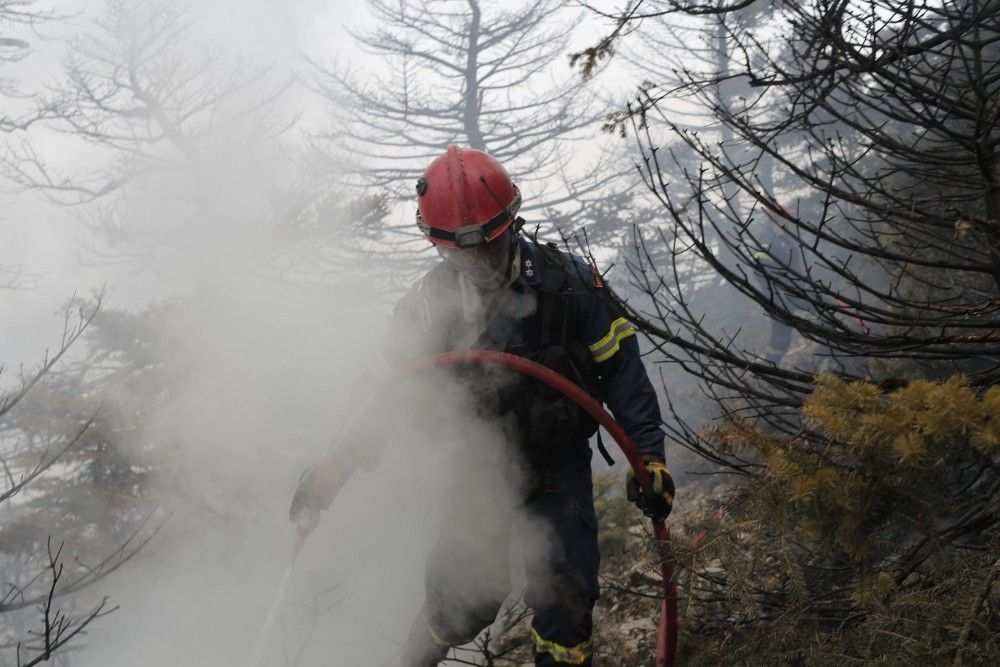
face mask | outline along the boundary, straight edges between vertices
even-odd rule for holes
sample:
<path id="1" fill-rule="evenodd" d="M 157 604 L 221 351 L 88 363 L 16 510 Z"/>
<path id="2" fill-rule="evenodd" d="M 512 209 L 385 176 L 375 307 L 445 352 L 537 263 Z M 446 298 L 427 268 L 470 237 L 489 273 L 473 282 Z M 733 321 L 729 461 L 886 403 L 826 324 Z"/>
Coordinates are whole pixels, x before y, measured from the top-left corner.
<path id="1" fill-rule="evenodd" d="M 510 232 L 506 232 L 489 243 L 466 248 L 448 248 L 436 246 L 439 255 L 452 267 L 466 276 L 476 286 L 485 289 L 497 289 L 505 284 L 510 268 L 511 240 Z"/>

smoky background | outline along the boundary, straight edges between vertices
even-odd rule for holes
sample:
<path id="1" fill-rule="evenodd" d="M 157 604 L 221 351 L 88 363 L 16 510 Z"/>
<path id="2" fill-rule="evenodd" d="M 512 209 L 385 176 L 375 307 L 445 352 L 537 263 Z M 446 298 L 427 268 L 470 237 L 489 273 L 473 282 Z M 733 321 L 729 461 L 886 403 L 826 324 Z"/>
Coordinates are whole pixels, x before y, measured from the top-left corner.
<path id="1" fill-rule="evenodd" d="M 7 29 L 26 43 L 3 64 L 10 79 L 2 162 L 4 188 L 0 356 L 12 364 L 0 379 L 12 400 L 0 407 L 0 446 L 14 485 L 28 473 L 31 483 L 4 502 L 0 554 L 7 584 L 1 605 L 3 665 L 35 660 L 46 650 L 39 613 L 62 614 L 68 648 L 57 644 L 50 661 L 65 665 L 247 665 L 294 540 L 286 512 L 301 471 L 328 453 L 334 436 L 374 385 L 368 364 L 386 345 L 404 349 L 415 332 L 385 330 L 392 303 L 435 257 L 401 231 L 412 223 L 412 203 L 364 186 L 364 159 L 317 139 L 329 125 L 331 100 L 318 95 L 310 63 L 332 55 L 379 68 L 381 59 L 355 51 L 344 25 L 371 23 L 356 2 L 207 2 L 187 5 L 157 0 L 81 0 L 73 3 L 3 2 Z M 481 495 L 462 512 L 448 512 L 473 534 L 488 512 L 490 521 L 515 520 L 522 481 L 497 425 L 478 422 L 456 388 L 440 378 L 402 384 L 378 417 L 394 423 L 379 470 L 354 475 L 299 557 L 264 664 L 392 665 L 423 597 L 423 564 L 436 536 L 455 478 Z M 512 552 L 544 553 L 546 537 L 522 524 Z M 572 156 L 603 154 L 586 145 Z M 548 69 L 566 75 L 561 60 Z"/>
<path id="2" fill-rule="evenodd" d="M 660 405 L 679 502 L 671 516 L 683 613 L 683 664 L 807 661 L 897 661 L 901 645 L 914 665 L 995 659 L 998 411 L 997 288 L 1000 283 L 996 136 L 999 3 L 994 0 L 803 2 L 399 0 L 334 1 L 0 0 L 0 363 L 0 664 L 246 664 L 287 561 L 293 535 L 285 514 L 301 471 L 323 455 L 370 388 L 368 363 L 380 349 L 404 352 L 413 332 L 386 327 L 399 295 L 438 258 L 413 225 L 413 179 L 451 143 L 486 149 L 508 167 L 524 196 L 525 232 L 594 258 L 636 332 Z M 401 387 L 375 418 L 393 426 L 380 468 L 350 480 L 294 569 L 266 657 L 269 664 L 391 665 L 422 598 L 422 564 L 444 520 L 474 532 L 489 520 L 517 519 L 519 480 L 494 423 L 478 423 L 459 390 L 428 377 Z M 660 582 L 636 512 L 622 496 L 620 469 L 594 480 L 603 561 L 594 638 L 595 663 L 638 665 L 652 654 Z M 546 539 L 529 530 L 511 550 L 537 556 Z M 458 519 L 449 517 L 455 479 L 477 492 L 457 499 Z M 529 660 L 525 631 L 508 658 Z"/>

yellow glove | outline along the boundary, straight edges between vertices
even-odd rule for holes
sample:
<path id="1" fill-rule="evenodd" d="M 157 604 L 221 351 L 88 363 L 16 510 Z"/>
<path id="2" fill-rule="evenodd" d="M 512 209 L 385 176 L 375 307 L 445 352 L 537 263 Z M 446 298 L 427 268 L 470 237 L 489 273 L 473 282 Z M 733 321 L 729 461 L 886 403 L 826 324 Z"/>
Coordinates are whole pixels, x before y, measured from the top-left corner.
<path id="1" fill-rule="evenodd" d="M 671 512 L 674 499 L 675 486 L 669 470 L 665 464 L 657 460 L 646 460 L 645 466 L 652 482 L 650 491 L 644 491 L 640 488 L 633 469 L 628 471 L 626 479 L 626 491 L 628 500 L 636 504 L 639 509 L 647 516 L 654 519 L 665 519 Z"/>

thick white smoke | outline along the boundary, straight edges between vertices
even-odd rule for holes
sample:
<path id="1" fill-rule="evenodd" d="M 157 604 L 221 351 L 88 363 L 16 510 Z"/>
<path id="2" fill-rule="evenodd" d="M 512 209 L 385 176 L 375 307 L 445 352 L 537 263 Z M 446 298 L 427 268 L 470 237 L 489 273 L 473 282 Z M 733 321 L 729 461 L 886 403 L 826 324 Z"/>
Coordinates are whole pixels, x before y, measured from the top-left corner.
<path id="1" fill-rule="evenodd" d="M 360 363 L 373 349 L 379 317 L 363 311 L 354 294 L 326 294 L 319 298 L 290 298 L 284 290 L 261 287 L 233 293 L 222 289 L 179 322 L 171 336 L 180 355 L 196 357 L 177 394 L 156 416 L 152 437 L 175 444 L 155 461 L 157 487 L 165 505 L 177 508 L 158 536 L 132 565 L 101 587 L 124 608 L 97 627 L 79 661 L 85 665 L 184 664 L 247 665 L 271 599 L 287 562 L 293 537 L 286 510 L 300 470 L 325 455 L 330 439 L 358 402 Z M 519 483 L 507 446 L 494 427 L 471 418 L 453 389 L 425 377 L 399 387 L 396 399 L 378 407 L 378 419 L 394 423 L 378 471 L 357 473 L 328 511 L 297 561 L 263 664 L 391 665 L 423 597 L 423 566 L 438 531 L 444 505 L 451 504 L 448 520 L 468 523 L 465 528 L 449 526 L 474 536 L 480 523 L 513 515 Z M 447 497 L 456 478 L 473 497 Z"/>
<path id="2" fill-rule="evenodd" d="M 121 609 L 93 624 L 71 663 L 85 666 L 250 665 L 251 652 L 288 559 L 294 535 L 286 513 L 301 470 L 327 454 L 333 437 L 362 401 L 369 362 L 385 343 L 404 346 L 415 332 L 384 330 L 391 300 L 380 287 L 399 268 L 381 261 L 354 262 L 348 271 L 303 283 L 294 276 L 318 268 L 307 265 L 311 242 L 275 200 L 275 192 L 301 183 L 296 130 L 266 142 L 247 141 L 258 120 L 263 128 L 301 112 L 302 88 L 292 85 L 262 110 L 267 122 L 252 115 L 199 140 L 200 156 L 164 157 L 171 161 L 123 187 L 113 209 L 114 223 L 135 236 L 118 236 L 115 251 L 132 251 L 149 260 L 120 267 L 92 261 L 81 274 L 90 285 L 108 284 L 107 308 L 141 308 L 150 303 L 169 303 L 157 323 L 156 360 L 168 380 L 152 403 L 114 382 L 107 389 L 109 406 L 121 414 L 146 413 L 141 432 L 131 436 L 133 462 L 153 471 L 145 492 L 167 517 L 156 537 L 129 563 L 87 593 L 108 597 Z M 508 446 L 492 424 L 478 422 L 455 388 L 429 378 L 402 385 L 376 418 L 394 424 L 378 471 L 357 474 L 336 500 L 297 561 L 263 664 L 379 666 L 393 663 L 423 598 L 423 569 L 448 504 L 468 511 L 448 513 L 449 521 L 466 523 L 471 536 L 484 518 L 514 517 L 521 483 Z M 307 29 L 303 7 L 287 14 L 284 3 L 216 1 L 195 16 L 194 30 L 244 49 L 249 45 L 276 50 L 287 66 L 297 41 L 315 45 L 325 33 Z M 330 238 L 344 257 L 362 257 L 345 220 L 329 219 Z M 90 249 L 105 242 L 82 224 L 75 238 Z M 455 479 L 476 493 L 474 498 L 447 498 Z M 307 3 L 328 25 L 336 8 Z M 85 153 L 63 156 L 78 167 L 93 156 Z M 534 552 L 544 548 L 533 535 L 520 534 Z M 242 93 L 249 109 L 254 89 Z M 51 252 L 52 257 L 71 256 L 65 249 Z"/>
<path id="3" fill-rule="evenodd" d="M 106 580 L 101 589 L 123 608 L 97 625 L 78 661 L 85 665 L 245 665 L 289 555 L 293 534 L 286 512 L 301 469 L 324 456 L 335 433 L 361 403 L 367 364 L 383 345 L 386 315 L 380 293 L 364 288 L 390 267 L 373 263 L 370 276 L 356 274 L 319 289 L 278 281 L 266 271 L 267 263 L 291 239 L 275 237 L 273 220 L 261 214 L 269 178 L 281 175 L 259 169 L 263 161 L 243 153 L 240 166 L 217 161 L 169 186 L 191 195 L 176 201 L 133 194 L 129 214 L 174 225 L 163 265 L 170 283 L 180 287 L 163 332 L 166 374 L 174 376 L 167 396 L 158 402 L 140 438 L 160 444 L 144 461 L 154 469 L 152 485 L 162 507 L 173 511 L 161 532 L 125 570 Z M 424 377 L 414 389 L 400 388 L 402 399 L 390 402 L 376 418 L 396 424 L 378 472 L 357 474 L 340 496 L 298 562 L 264 664 L 379 665 L 391 663 L 422 598 L 422 565 L 433 541 L 450 479 L 476 477 L 473 485 L 495 513 L 510 513 L 512 503 L 504 443 L 460 408 L 460 398 Z M 454 451 L 473 445 L 496 454 L 483 460 L 451 457 Z M 417 332 L 391 331 L 392 345 L 404 345 Z M 470 533 L 482 516 L 468 515 Z M 131 398 L 115 393 L 119 405 Z"/>

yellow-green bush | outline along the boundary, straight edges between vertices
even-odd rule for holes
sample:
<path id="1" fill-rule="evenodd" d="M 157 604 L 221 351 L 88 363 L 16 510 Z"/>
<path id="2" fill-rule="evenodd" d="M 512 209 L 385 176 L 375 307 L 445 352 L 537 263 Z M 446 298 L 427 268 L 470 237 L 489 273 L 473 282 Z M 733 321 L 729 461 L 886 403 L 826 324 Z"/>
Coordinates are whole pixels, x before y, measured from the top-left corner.
<path id="1" fill-rule="evenodd" d="M 730 423 L 709 434 L 764 465 L 761 475 L 738 490 L 740 501 L 697 547 L 678 540 L 682 560 L 690 567 L 682 578 L 687 661 L 696 665 L 726 662 L 829 664 L 856 661 L 888 664 L 995 663 L 1000 661 L 1000 584 L 995 585 L 1000 568 L 1000 387 L 977 392 L 961 376 L 938 382 L 917 380 L 896 391 L 882 392 L 877 385 L 822 377 L 802 407 L 804 429 L 793 437 L 758 432 L 743 423 Z M 687 529 L 703 525 L 708 512 Z"/>

